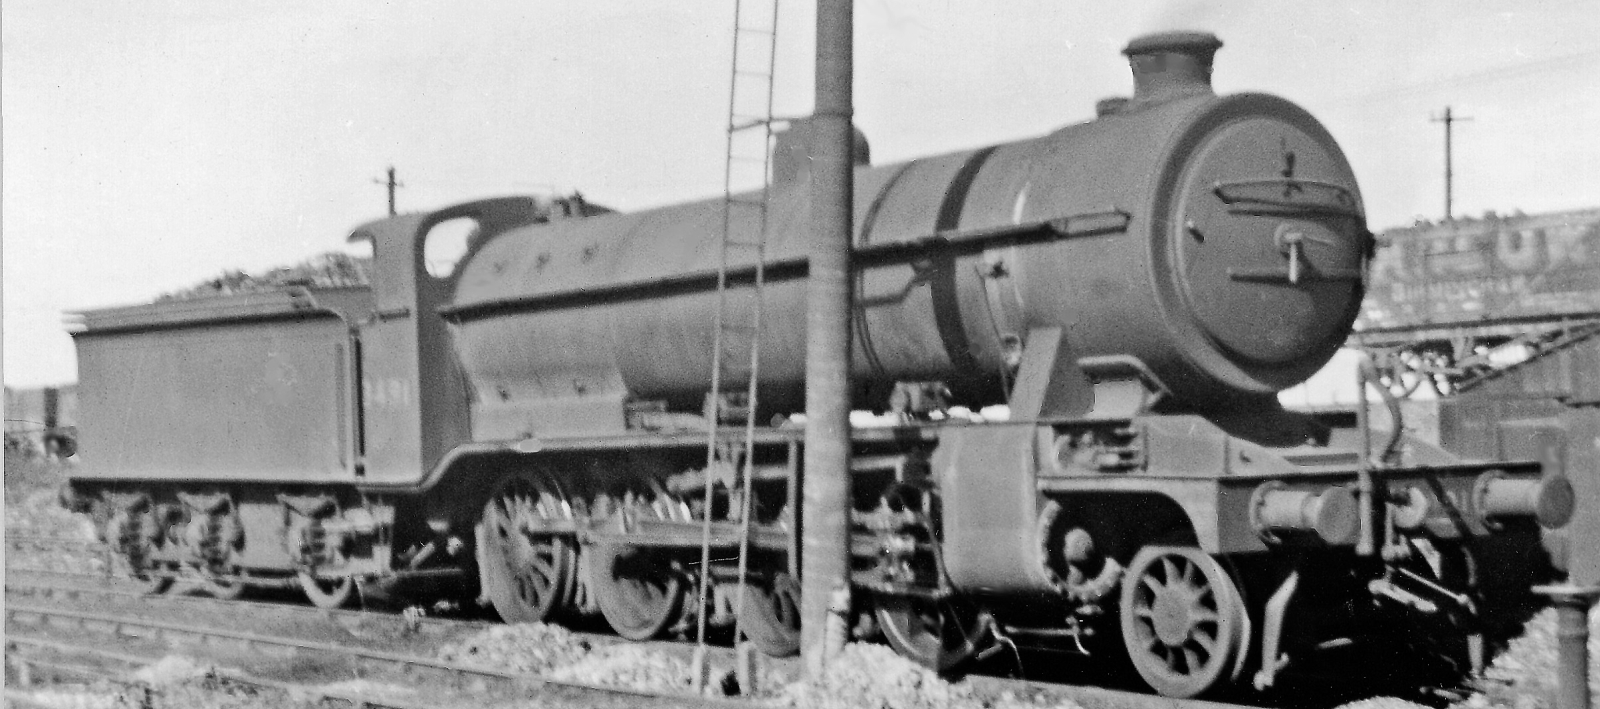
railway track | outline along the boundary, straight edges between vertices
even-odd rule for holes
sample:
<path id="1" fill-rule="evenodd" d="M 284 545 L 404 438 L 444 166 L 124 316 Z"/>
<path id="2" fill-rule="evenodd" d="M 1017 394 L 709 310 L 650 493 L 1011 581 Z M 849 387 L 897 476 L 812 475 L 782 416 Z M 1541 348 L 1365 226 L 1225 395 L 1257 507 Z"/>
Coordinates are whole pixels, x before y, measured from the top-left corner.
<path id="1" fill-rule="evenodd" d="M 29 550 L 49 551 L 64 548 L 79 548 L 104 552 L 109 548 L 106 544 L 97 540 L 83 538 L 26 534 L 28 533 L 7 529 L 5 533 L 5 540 L 8 549 L 16 551 Z"/>
<path id="2" fill-rule="evenodd" d="M 205 649 L 207 654 L 222 653 L 304 661 L 311 658 L 349 668 L 353 673 L 446 692 L 434 703 L 272 678 L 240 670 L 218 669 L 216 681 L 341 704 L 408 709 L 458 704 L 463 692 L 477 699 L 557 695 L 579 706 L 635 706 L 646 700 L 654 706 L 752 706 L 751 701 L 708 697 L 681 692 L 640 690 L 555 679 L 442 661 L 422 653 L 423 649 L 497 624 L 479 621 L 354 610 L 338 610 L 254 600 L 221 600 L 201 595 L 147 595 L 135 584 L 105 573 L 80 573 L 9 567 L 5 584 L 8 659 L 54 675 L 85 675 L 125 682 L 128 669 L 158 661 L 172 641 Z M 1033 697 L 1033 702 L 1069 699 L 1088 709 L 1237 709 L 1241 705 L 1171 699 L 1113 689 L 975 676 L 968 678 L 977 694 L 988 697 Z M 315 640 L 257 629 L 221 628 L 215 623 L 173 621 L 169 618 L 208 618 L 258 618 L 261 625 L 324 630 L 323 638 Z M 92 541 L 7 535 L 7 548 L 40 550 L 70 548 L 93 554 L 104 546 Z M 94 641 L 109 637 L 161 645 L 157 651 L 111 650 Z M 400 637 L 411 639 L 417 650 L 406 652 L 359 647 L 359 643 Z M 692 648 L 680 642 L 644 643 L 650 649 L 687 657 Z M 612 636 L 578 633 L 596 646 L 618 642 Z M 732 650 L 714 647 L 714 662 L 731 665 Z M 43 636 L 48 629 L 54 635 L 67 631 L 81 638 L 77 643 Z"/>
<path id="3" fill-rule="evenodd" d="M 106 679 L 123 678 L 128 668 L 157 661 L 162 653 L 110 651 L 90 640 L 74 643 L 43 637 L 43 633 L 133 639 L 164 644 L 176 641 L 211 651 L 282 658 L 318 658 L 322 664 L 338 663 L 363 676 L 382 676 L 408 686 L 445 687 L 452 693 L 468 692 L 477 697 L 514 697 L 535 693 L 569 699 L 577 706 L 634 706 L 644 699 L 657 706 L 735 705 L 728 701 L 682 692 L 637 689 L 557 679 L 438 660 L 423 653 L 445 639 L 458 638 L 494 625 L 486 622 L 243 600 L 223 600 L 200 595 L 148 595 L 134 583 L 106 574 L 8 566 L 5 585 L 8 660 L 55 674 L 74 674 Z M 220 681 L 310 697 L 323 697 L 357 706 L 425 707 L 453 703 L 443 698 L 439 704 L 398 701 L 369 693 L 325 690 L 319 686 L 260 677 L 236 670 L 221 670 Z M 6 545 L 12 551 L 101 553 L 106 545 L 88 540 L 7 534 Z M 367 642 L 392 642 L 399 637 L 417 649 L 406 653 L 361 646 Z M 595 646 L 613 643 L 616 639 L 582 632 L 581 637 Z M 87 664 L 60 661 L 46 654 L 94 660 Z M 312 627 L 324 630 L 321 640 L 303 638 Z M 177 622 L 170 618 L 205 618 L 213 622 Z M 266 627 L 300 630 L 295 634 L 267 631 Z M 239 619 L 232 627 L 220 627 L 227 618 Z M 110 613 L 85 609 L 117 609 Z"/>
<path id="4" fill-rule="evenodd" d="M 337 663 L 359 677 L 370 677 L 410 688 L 501 699 L 531 695 L 588 695 L 582 705 L 619 706 L 635 705 L 643 698 L 658 706 L 743 705 L 683 692 L 641 690 L 542 677 L 439 660 L 419 654 L 383 651 L 349 645 L 153 618 L 134 612 L 98 613 L 37 603 L 16 603 L 8 601 L 5 611 L 8 630 L 8 648 L 48 649 L 69 654 L 102 654 L 106 651 L 93 645 L 94 638 L 135 639 L 144 644 L 177 642 L 204 649 L 208 655 L 252 656 L 287 660 L 314 660 L 325 666 Z M 295 685 L 311 697 L 323 692 L 310 685 Z M 76 643 L 55 638 L 63 633 L 79 638 Z M 137 653 L 117 653 L 127 660 L 138 657 Z M 368 697 L 369 703 L 398 706 Z M 242 682 L 249 676 L 235 673 Z M 409 702 L 403 706 L 429 706 Z"/>
<path id="5" fill-rule="evenodd" d="M 283 603 L 247 600 L 223 600 L 203 595 L 168 594 L 157 597 L 150 596 L 136 586 L 105 575 L 13 568 L 8 569 L 4 590 L 9 603 L 12 598 L 42 602 L 61 602 L 82 605 L 102 606 L 108 603 L 135 604 L 160 603 L 180 609 L 219 614 L 269 615 L 280 621 L 291 621 L 299 625 L 333 624 L 355 634 L 367 633 L 385 636 L 413 635 L 422 638 L 438 638 L 453 634 L 476 631 L 493 625 L 484 621 L 374 612 L 349 609 L 327 609 Z M 597 643 L 610 642 L 610 638 L 594 634 L 583 634 L 585 638 Z"/>
<path id="6" fill-rule="evenodd" d="M 130 676 L 137 670 L 156 661 L 146 656 L 36 638 L 13 638 L 7 641 L 7 652 L 20 676 L 18 683 L 22 688 L 32 685 L 34 674 L 76 678 L 121 687 L 120 693 L 137 693 L 146 705 L 150 697 L 163 691 L 159 684 Z M 211 668 L 207 676 L 213 681 L 259 692 L 273 692 L 287 697 L 308 698 L 324 703 L 381 709 L 430 709 L 429 705 L 404 701 L 372 692 L 364 692 L 273 680 L 226 668 Z M 5 695 L 7 706 L 53 708 L 55 703 L 45 702 L 18 688 L 8 687 Z M 93 659 L 93 664 L 45 659 L 46 655 Z"/>

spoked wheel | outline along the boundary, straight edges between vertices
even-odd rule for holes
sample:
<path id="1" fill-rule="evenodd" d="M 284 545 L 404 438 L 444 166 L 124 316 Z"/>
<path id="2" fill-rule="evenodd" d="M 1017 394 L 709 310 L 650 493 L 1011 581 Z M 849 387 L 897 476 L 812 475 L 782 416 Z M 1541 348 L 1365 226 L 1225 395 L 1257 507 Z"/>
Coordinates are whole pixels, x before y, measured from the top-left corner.
<path id="1" fill-rule="evenodd" d="M 745 584 L 739 621 L 743 633 L 758 649 L 769 656 L 786 657 L 798 653 L 800 644 L 800 586 L 789 574 L 777 574 L 769 587 L 756 584 Z"/>
<path id="2" fill-rule="evenodd" d="M 207 593 L 221 600 L 235 600 L 243 594 L 248 585 L 244 578 L 244 572 L 240 569 L 229 569 L 224 573 L 202 569 L 203 586 Z"/>
<path id="3" fill-rule="evenodd" d="M 484 591 L 500 616 L 508 623 L 543 622 L 566 607 L 571 599 L 575 582 L 576 552 L 571 540 L 559 535 L 535 532 L 541 523 L 565 517 L 565 509 L 557 492 L 545 483 L 517 477 L 509 482 L 485 507 L 479 531 Z"/>
<path id="4" fill-rule="evenodd" d="M 155 523 L 154 516 L 123 511 L 117 513 L 109 522 L 106 529 L 106 539 L 117 546 L 117 550 L 128 565 L 130 577 L 138 584 L 141 591 L 146 594 L 162 594 L 173 586 L 176 570 L 170 564 L 149 559 L 154 551 L 154 544 L 148 531 Z"/>
<path id="5" fill-rule="evenodd" d="M 876 601 L 876 616 L 889 644 L 899 655 L 937 671 L 946 671 L 955 668 L 973 657 L 979 649 L 979 642 L 986 628 L 978 613 L 965 602 L 949 598 L 937 601 L 912 597 L 884 596 Z"/>
<path id="6" fill-rule="evenodd" d="M 174 583 L 177 570 L 173 565 L 160 562 L 146 564 L 143 568 L 132 569 L 131 576 L 138 584 L 138 588 L 141 592 L 148 595 L 156 595 L 164 593 L 171 589 Z"/>
<path id="7" fill-rule="evenodd" d="M 354 577 L 346 576 L 328 579 L 319 578 L 309 571 L 300 571 L 297 577 L 298 582 L 309 600 L 317 607 L 333 609 L 343 607 L 352 596 L 356 587 Z"/>
<path id="8" fill-rule="evenodd" d="M 621 544 L 600 544 L 586 547 L 584 553 L 589 563 L 590 591 L 603 616 L 618 634 L 627 639 L 640 641 L 654 638 L 677 621 L 681 613 L 687 584 L 681 574 L 662 557 L 649 551 Z"/>
<path id="9" fill-rule="evenodd" d="M 1137 552 L 1122 582 L 1120 619 L 1124 644 L 1135 669 L 1155 691 L 1170 697 L 1193 697 L 1210 689 L 1226 678 L 1248 639 L 1244 637 L 1244 610 L 1240 595 L 1229 575 L 1216 561 L 1198 548 L 1151 546 Z"/>

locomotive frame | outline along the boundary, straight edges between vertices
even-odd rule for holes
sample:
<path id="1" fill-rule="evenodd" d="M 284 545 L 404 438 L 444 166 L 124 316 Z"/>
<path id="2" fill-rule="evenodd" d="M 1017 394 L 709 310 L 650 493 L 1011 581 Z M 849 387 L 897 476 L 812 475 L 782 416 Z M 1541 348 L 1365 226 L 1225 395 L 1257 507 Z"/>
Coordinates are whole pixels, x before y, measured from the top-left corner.
<path id="1" fill-rule="evenodd" d="M 1285 412 L 1271 394 L 1311 374 L 1349 334 L 1371 246 L 1353 179 L 1333 139 L 1304 111 L 1274 96 L 1215 97 L 1209 85 L 1214 36 L 1176 32 L 1130 43 L 1137 92 L 1092 122 L 1029 141 L 860 171 L 855 259 L 861 407 L 889 413 L 852 430 L 851 581 L 859 597 L 855 630 L 941 671 L 972 659 L 1001 638 L 1124 657 L 1157 692 L 1189 697 L 1244 678 L 1264 689 L 1286 665 L 1377 626 L 1393 641 L 1421 642 L 1406 628 L 1439 626 L 1450 631 L 1430 654 L 1461 670 L 1475 612 L 1470 552 L 1474 541 L 1509 528 L 1560 527 L 1572 516 L 1572 492 L 1557 459 L 1475 465 L 1398 434 L 1377 451 L 1364 424 Z M 682 630 L 701 613 L 777 655 L 796 651 L 803 426 L 787 415 L 804 382 L 796 377 L 795 333 L 776 328 L 762 383 L 774 425 L 757 429 L 752 462 L 740 460 L 740 432 L 704 417 L 708 293 L 719 275 L 705 266 L 719 202 L 616 215 L 573 200 L 506 197 L 372 222 L 350 236 L 374 246 L 370 288 L 312 288 L 85 312 L 78 330 L 84 463 L 66 491 L 153 590 L 166 589 L 182 565 L 197 568 L 217 595 L 234 596 L 251 584 L 299 585 L 316 604 L 341 605 L 362 585 L 462 577 L 509 622 L 598 614 L 631 640 Z M 773 322 L 794 322 L 807 262 L 781 225 L 766 269 Z M 447 277 L 433 276 L 424 257 L 436 226 L 470 220 L 467 255 Z M 706 519 L 713 548 L 732 552 L 749 524 L 750 563 L 698 563 Z M 807 193 L 796 183 L 773 193 L 777 222 L 803 212 Z M 972 407 L 1005 402 L 1007 420 L 971 421 L 946 399 Z M 714 589 L 703 608 L 686 591 L 699 579 Z M 707 465 L 707 433 L 727 444 Z M 736 264 L 726 275 L 741 283 L 754 264 Z M 734 469 L 753 471 L 747 490 Z"/>

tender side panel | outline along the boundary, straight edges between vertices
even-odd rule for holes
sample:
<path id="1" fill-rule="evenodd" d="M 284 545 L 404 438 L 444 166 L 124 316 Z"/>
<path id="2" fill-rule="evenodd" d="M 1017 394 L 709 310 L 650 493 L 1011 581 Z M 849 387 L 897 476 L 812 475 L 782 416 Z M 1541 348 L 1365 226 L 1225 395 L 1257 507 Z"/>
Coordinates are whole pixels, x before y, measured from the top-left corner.
<path id="1" fill-rule="evenodd" d="M 348 346 L 346 328 L 335 317 L 134 332 L 80 335 L 77 340 L 82 388 L 80 404 L 82 438 L 80 478 L 233 479 L 323 482 L 346 479 L 350 471 Z"/>

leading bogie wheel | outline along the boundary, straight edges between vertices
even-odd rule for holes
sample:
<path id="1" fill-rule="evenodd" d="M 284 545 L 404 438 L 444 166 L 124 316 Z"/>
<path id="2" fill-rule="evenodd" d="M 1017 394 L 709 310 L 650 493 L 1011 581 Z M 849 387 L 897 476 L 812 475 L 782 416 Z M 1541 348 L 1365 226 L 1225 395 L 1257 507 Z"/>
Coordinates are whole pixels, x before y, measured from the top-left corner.
<path id="1" fill-rule="evenodd" d="M 907 596 L 882 596 L 875 602 L 875 614 L 888 643 L 901 656 L 934 670 L 942 672 L 954 669 L 975 656 L 987 627 L 979 613 L 966 602 L 952 597 L 936 600 Z"/>
<path id="2" fill-rule="evenodd" d="M 566 516 L 558 491 L 549 485 L 525 478 L 513 478 L 486 505 L 477 531 L 484 592 L 502 619 L 508 623 L 543 622 L 565 609 L 572 597 L 575 583 L 576 550 L 571 540 L 561 535 L 536 532 L 537 524 Z"/>
<path id="3" fill-rule="evenodd" d="M 1209 555 L 1194 547 L 1148 546 L 1138 551 L 1123 578 L 1120 601 L 1120 620 L 1124 644 L 1132 664 L 1143 679 L 1160 694 L 1173 697 L 1194 697 L 1232 679 L 1235 663 L 1246 646 L 1244 606 L 1240 594 L 1229 574 Z"/>

